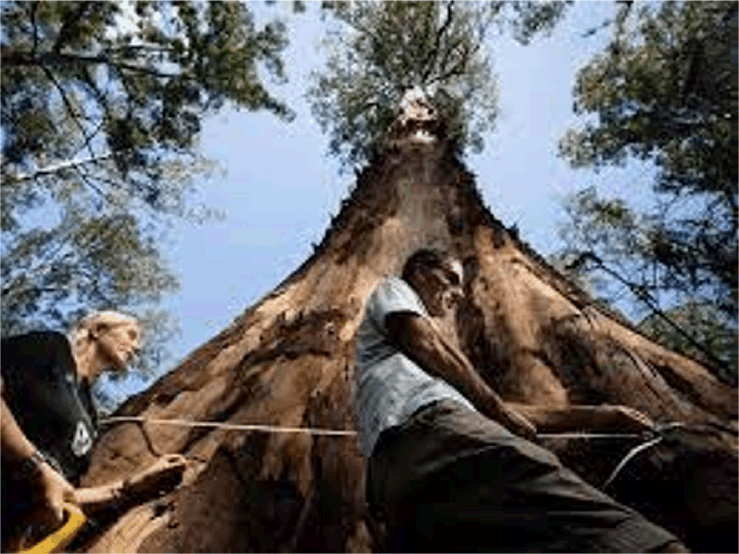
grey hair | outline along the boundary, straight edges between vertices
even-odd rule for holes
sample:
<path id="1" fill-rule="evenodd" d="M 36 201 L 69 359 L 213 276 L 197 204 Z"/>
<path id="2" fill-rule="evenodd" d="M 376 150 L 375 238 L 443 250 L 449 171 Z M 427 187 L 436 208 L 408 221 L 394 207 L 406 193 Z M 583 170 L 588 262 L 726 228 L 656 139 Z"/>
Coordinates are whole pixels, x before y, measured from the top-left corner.
<path id="1" fill-rule="evenodd" d="M 140 329 L 140 325 L 137 319 L 132 316 L 117 311 L 109 310 L 105 310 L 92 313 L 79 320 L 72 328 L 69 334 L 70 341 L 75 348 L 81 347 L 86 342 L 90 340 L 92 329 L 98 326 L 110 327 L 125 324 L 131 324 Z"/>

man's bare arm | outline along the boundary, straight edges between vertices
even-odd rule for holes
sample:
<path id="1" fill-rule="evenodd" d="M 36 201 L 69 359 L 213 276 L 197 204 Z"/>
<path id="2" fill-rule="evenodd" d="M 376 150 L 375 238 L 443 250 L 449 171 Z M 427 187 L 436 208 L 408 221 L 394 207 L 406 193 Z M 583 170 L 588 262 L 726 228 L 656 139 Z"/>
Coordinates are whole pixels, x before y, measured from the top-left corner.
<path id="1" fill-rule="evenodd" d="M 580 405 L 561 407 L 552 407 L 505 402 L 509 407 L 523 415 L 534 424 L 539 432 L 552 433 L 574 431 L 607 432 L 617 433 L 640 432 L 652 429 L 654 424 L 648 416 L 634 409 L 625 406 L 611 405 L 590 406 Z"/>
<path id="2" fill-rule="evenodd" d="M 429 320 L 411 312 L 396 312 L 388 315 L 385 322 L 390 337 L 403 352 L 431 375 L 441 378 L 457 389 L 484 414 L 508 426 L 511 414 L 522 416 L 539 431 L 550 433 L 573 431 L 612 432 L 641 432 L 653 428 L 653 423 L 649 417 L 639 411 L 623 406 L 583 406 L 551 407 L 505 402 L 486 384 L 463 353 L 447 340 Z M 525 424 L 521 434 L 530 436 L 530 431 Z"/>
<path id="3" fill-rule="evenodd" d="M 411 312 L 393 312 L 384 318 L 389 337 L 401 351 L 431 375 L 443 379 L 461 393 L 484 414 L 509 428 L 513 432 L 529 437 L 535 436 L 535 428 L 524 418 L 506 406 L 497 394 L 483 380 L 463 353 L 444 337 L 442 333 L 426 318 Z"/>

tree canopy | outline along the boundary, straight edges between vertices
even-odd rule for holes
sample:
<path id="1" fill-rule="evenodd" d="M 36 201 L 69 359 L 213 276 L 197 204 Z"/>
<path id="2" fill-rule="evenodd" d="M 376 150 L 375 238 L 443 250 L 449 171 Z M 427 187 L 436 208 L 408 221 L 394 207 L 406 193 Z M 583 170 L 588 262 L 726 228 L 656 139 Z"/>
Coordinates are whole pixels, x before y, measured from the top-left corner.
<path id="1" fill-rule="evenodd" d="M 331 29 L 326 40 L 329 50 L 325 70 L 313 74 L 313 84 L 308 94 L 314 114 L 324 131 L 329 133 L 329 152 L 339 157 L 344 167 L 361 165 L 377 154 L 384 132 L 394 117 L 405 91 L 418 89 L 443 113 L 448 126 L 447 135 L 454 143 L 458 152 L 481 151 L 484 144 L 483 135 L 493 129 L 497 112 L 497 85 L 486 40 L 493 25 L 510 24 L 517 39 L 525 44 L 538 32 L 548 32 L 563 14 L 567 2 L 406 2 L 325 2 L 324 7 L 339 24 Z M 507 10 L 514 15 L 506 17 Z"/>
<path id="2" fill-rule="evenodd" d="M 262 82 L 265 73 L 277 81 L 285 78 L 281 55 L 287 43 L 284 25 L 275 21 L 258 28 L 247 4 L 231 2 L 138 2 L 121 4 L 110 2 L 3 2 L 1 43 L 2 203 L 2 333 L 17 332 L 38 325 L 64 325 L 88 308 L 129 307 L 155 299 L 178 286 L 158 248 L 172 217 L 200 218 L 209 214 L 188 202 L 195 176 L 209 170 L 211 165 L 197 154 L 197 141 L 203 118 L 225 105 L 252 110 L 265 109 L 288 121 L 293 115 L 288 107 L 269 93 Z"/>
<path id="3" fill-rule="evenodd" d="M 656 177 L 652 184 L 654 208 L 637 205 L 595 186 L 570 197 L 566 206 L 570 216 L 563 233 L 572 265 L 586 271 L 610 272 L 611 282 L 625 286 L 653 309 L 660 309 L 660 296 L 669 306 L 714 305 L 722 312 L 721 319 L 736 327 L 737 308 L 737 4 L 732 2 L 665 2 L 658 5 L 623 3 L 614 24 L 614 35 L 609 47 L 580 70 L 575 86 L 575 113 L 597 115 L 579 129 L 570 130 L 560 143 L 560 152 L 573 166 L 599 168 L 637 158 L 656 165 Z"/>

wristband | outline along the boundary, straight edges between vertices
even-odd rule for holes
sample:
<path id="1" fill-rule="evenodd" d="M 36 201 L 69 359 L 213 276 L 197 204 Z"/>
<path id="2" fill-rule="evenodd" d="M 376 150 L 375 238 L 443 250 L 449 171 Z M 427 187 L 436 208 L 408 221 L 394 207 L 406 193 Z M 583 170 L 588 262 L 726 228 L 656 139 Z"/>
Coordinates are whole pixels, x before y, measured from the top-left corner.
<path id="1" fill-rule="evenodd" d="M 47 462 L 46 458 L 36 449 L 32 454 L 27 457 L 22 459 L 20 463 L 20 468 L 22 473 L 28 476 L 33 476 L 39 471 L 41 466 Z"/>

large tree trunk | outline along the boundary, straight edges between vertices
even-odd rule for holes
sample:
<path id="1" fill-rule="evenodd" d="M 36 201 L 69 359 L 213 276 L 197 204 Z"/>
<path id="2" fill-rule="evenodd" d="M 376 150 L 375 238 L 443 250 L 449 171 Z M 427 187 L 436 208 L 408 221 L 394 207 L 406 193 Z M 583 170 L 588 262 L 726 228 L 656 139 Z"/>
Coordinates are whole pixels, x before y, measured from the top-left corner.
<path id="1" fill-rule="evenodd" d="M 737 516 L 736 391 L 722 384 L 703 365 L 655 344 L 613 313 L 606 312 L 503 227 L 482 204 L 472 176 L 455 157 L 436 118 L 417 104 L 392 124 L 384 152 L 358 177 L 357 185 L 313 256 L 274 290 L 147 391 L 127 401 L 116 415 L 354 430 L 351 396 L 354 337 L 366 299 L 382 275 L 398 272 L 405 258 L 420 246 L 446 246 L 464 261 L 467 298 L 455 321 L 443 322 L 485 378 L 507 400 L 557 406 L 579 403 L 627 404 L 662 420 L 701 425 L 672 433 L 670 439 L 639 454 L 625 469 L 608 492 L 681 535 L 694 549 L 713 550 L 736 544 Z M 111 427 L 98 443 L 84 484 L 94 486 L 150 464 L 156 454 L 180 452 L 192 462 L 180 489 L 160 499 L 123 513 L 112 514 L 77 543 L 80 548 L 106 552 L 129 551 L 367 551 L 375 547 L 364 505 L 365 464 L 354 436 L 316 436 L 124 423 Z M 638 440 L 547 439 L 546 443 L 587 480 L 599 486 Z"/>

